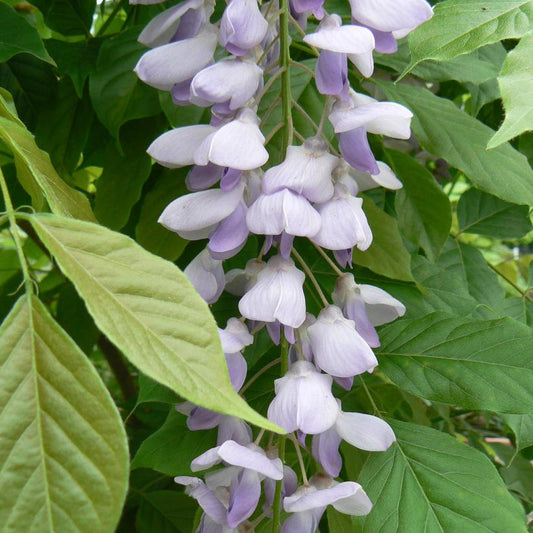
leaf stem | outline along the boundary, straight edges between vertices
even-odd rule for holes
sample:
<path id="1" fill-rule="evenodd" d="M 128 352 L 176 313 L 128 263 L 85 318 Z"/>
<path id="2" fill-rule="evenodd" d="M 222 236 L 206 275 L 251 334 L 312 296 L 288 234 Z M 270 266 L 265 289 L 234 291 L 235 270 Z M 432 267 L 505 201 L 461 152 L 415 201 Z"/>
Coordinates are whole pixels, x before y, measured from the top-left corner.
<path id="1" fill-rule="evenodd" d="M 522 289 L 514 282 L 497 269 L 494 265 L 487 261 L 487 265 L 498 275 L 503 279 L 516 290 L 520 293 L 522 297 L 533 303 L 533 298 L 529 295 L 529 291 L 525 291 Z"/>
<path id="2" fill-rule="evenodd" d="M 33 282 L 29 272 L 28 264 L 24 255 L 22 243 L 20 239 L 19 231 L 16 220 L 15 213 L 5 178 L 0 168 L 0 188 L 5 202 L 6 212 L 10 225 L 10 231 L 16 247 L 19 260 L 21 266 L 26 294 L 29 295 L 33 294 Z"/>
<path id="3" fill-rule="evenodd" d="M 315 248 L 316 248 L 319 253 L 326 261 L 335 273 L 339 276 L 344 276 L 345 273 L 339 268 L 320 246 L 311 241 L 311 242 Z"/>
<path id="4" fill-rule="evenodd" d="M 294 434 L 290 434 L 290 438 L 294 446 L 296 453 L 302 476 L 302 481 L 305 486 L 309 485 L 309 483 L 300 447 L 298 440 Z"/>
<path id="5" fill-rule="evenodd" d="M 127 3 L 127 0 L 120 0 L 115 6 L 109 16 L 100 28 L 96 33 L 96 37 L 103 35 L 120 10 L 122 9 L 123 5 Z"/>
<path id="6" fill-rule="evenodd" d="M 239 392 L 242 396 L 243 394 L 260 376 L 266 372 L 271 368 L 281 363 L 281 358 L 277 358 L 264 366 L 246 382 Z"/>

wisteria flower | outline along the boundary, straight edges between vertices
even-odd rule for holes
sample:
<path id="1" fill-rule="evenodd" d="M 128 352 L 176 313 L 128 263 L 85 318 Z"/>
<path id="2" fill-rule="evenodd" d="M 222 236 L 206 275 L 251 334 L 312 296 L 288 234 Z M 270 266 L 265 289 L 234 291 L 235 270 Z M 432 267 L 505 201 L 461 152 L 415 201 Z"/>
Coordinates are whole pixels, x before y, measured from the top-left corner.
<path id="1" fill-rule="evenodd" d="M 309 434 L 323 433 L 334 424 L 337 417 L 339 407 L 331 392 L 332 377 L 317 371 L 313 364 L 306 361 L 296 361 L 285 376 L 275 381 L 275 389 L 276 395 L 268 409 L 268 418 L 289 432 L 299 430 L 304 433 Z"/>
<path id="2" fill-rule="evenodd" d="M 196 290 L 205 301 L 210 304 L 216 302 L 220 296 L 224 288 L 225 282 L 225 278 L 222 265 L 222 261 L 212 258 L 208 250 L 205 249 L 193 259 L 185 269 L 184 273 Z"/>
<path id="3" fill-rule="evenodd" d="M 337 306 L 333 305 L 322 310 L 318 316 L 316 322 L 308 327 L 307 332 L 314 360 L 318 367 L 333 376 L 344 377 L 351 377 L 366 372 L 372 372 L 378 363 L 373 351 L 357 331 L 355 327 L 355 322 L 344 317 L 341 310 Z"/>
<path id="4" fill-rule="evenodd" d="M 325 432 L 314 436 L 312 444 L 312 451 L 315 458 L 329 475 L 336 478 L 339 474 L 342 466 L 342 459 L 338 449 L 342 439 L 355 447 L 367 451 L 386 451 L 396 439 L 392 428 L 383 420 L 374 416 L 360 413 L 344 412 L 339 409 L 338 417 L 334 425 Z"/>
<path id="5" fill-rule="evenodd" d="M 321 139 L 315 137 L 306 140 L 302 146 L 289 146 L 284 161 L 279 165 L 274 166 L 267 170 L 263 177 L 262 188 L 264 193 L 271 194 L 284 188 L 289 189 L 303 196 L 311 202 L 323 202 L 329 200 L 333 195 L 332 173 L 338 163 L 338 158 L 328 153 L 326 145 Z"/>
<path id="6" fill-rule="evenodd" d="M 334 303 L 342 309 L 344 315 L 355 322 L 357 330 L 370 346 L 376 347 L 380 345 L 378 336 L 374 327 L 390 322 L 404 315 L 406 310 L 404 305 L 385 291 L 375 286 L 364 284 L 359 285 L 355 282 L 353 274 L 347 273 L 337 279 L 332 296 Z"/>
<path id="7" fill-rule="evenodd" d="M 269 260 L 265 268 L 258 272 L 256 283 L 244 294 L 239 303 L 239 309 L 242 315 L 251 320 L 270 322 L 278 321 L 282 324 L 296 329 L 304 322 L 306 314 L 303 286 L 305 275 L 295 267 L 294 262 L 290 259 L 285 259 L 278 254 Z"/>

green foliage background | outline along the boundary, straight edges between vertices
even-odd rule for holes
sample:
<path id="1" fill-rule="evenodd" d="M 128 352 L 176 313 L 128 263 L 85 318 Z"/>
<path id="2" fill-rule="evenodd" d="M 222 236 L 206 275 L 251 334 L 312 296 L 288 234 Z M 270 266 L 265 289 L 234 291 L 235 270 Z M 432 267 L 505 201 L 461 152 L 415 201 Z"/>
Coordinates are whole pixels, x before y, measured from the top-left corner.
<path id="1" fill-rule="evenodd" d="M 205 110 L 173 106 L 168 96 L 141 83 L 131 69 L 146 49 L 135 40 L 144 25 L 164 8 L 160 6 L 129 6 L 126 1 L 35 0 L 30 3 L 0 0 L 0 170 L 5 179 L 0 219 L 0 479 L 0 531 L 189 533 L 200 518 L 195 503 L 173 483 L 173 476 L 190 474 L 190 460 L 216 442 L 212 431 L 191 433 L 172 405 L 183 399 L 242 418 L 273 431 L 278 430 L 263 417 L 273 394 L 272 380 L 280 376 L 277 367 L 261 372 L 278 355 L 263 331 L 245 352 L 250 376 L 258 375 L 241 399 L 230 385 L 216 329 L 237 312 L 237 298 L 226 293 L 209 309 L 180 271 L 201 249 L 156 224 L 159 214 L 170 201 L 185 192 L 185 170 L 169 170 L 153 164 L 144 149 L 167 128 L 208 121 Z M 373 375 L 358 376 L 353 391 L 341 394 L 344 409 L 375 413 L 388 419 L 399 440 L 387 452 L 368 454 L 343 444 L 343 478 L 360 481 L 374 503 L 374 511 L 365 519 L 353 519 L 329 509 L 319 528 L 323 532 L 526 532 L 527 514 L 533 512 L 533 288 L 533 236 L 529 206 L 533 205 L 532 0 L 446 0 L 435 5 L 435 17 L 413 33 L 393 56 L 376 54 L 376 75 L 365 83 L 351 71 L 351 85 L 382 99 L 397 101 L 414 111 L 413 139 L 406 143 L 372 137 L 373 152 L 392 167 L 404 186 L 398 193 L 380 189 L 366 192 L 363 205 L 375 238 L 370 250 L 353 254 L 356 281 L 380 286 L 407 305 L 406 317 L 380 329 L 379 367 Z M 305 113 L 293 108 L 295 129 L 301 137 L 313 136 L 325 103 L 306 69 L 292 69 L 293 97 Z M 326 292 L 332 291 L 335 275 L 308 242 L 295 243 Z M 278 81 L 261 100 L 265 136 L 276 129 L 281 119 Z M 261 243 L 253 236 L 241 253 L 227 262 L 226 269 L 240 267 L 258 253 Z M 291 56 L 312 70 L 315 58 L 295 32 Z M 274 134 L 267 147 L 273 162 L 279 159 L 282 133 Z M 348 2 L 332 0 L 325 7 L 349 20 Z M 310 312 L 321 309 L 310 287 L 305 289 Z"/>

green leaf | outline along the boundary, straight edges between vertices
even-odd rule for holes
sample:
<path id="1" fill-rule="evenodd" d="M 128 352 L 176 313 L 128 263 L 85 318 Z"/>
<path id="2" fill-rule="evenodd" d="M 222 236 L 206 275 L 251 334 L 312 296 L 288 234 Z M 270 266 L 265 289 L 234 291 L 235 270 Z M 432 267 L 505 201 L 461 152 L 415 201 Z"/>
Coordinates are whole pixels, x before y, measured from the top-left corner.
<path id="1" fill-rule="evenodd" d="M 137 405 L 150 402 L 158 402 L 162 403 L 175 404 L 180 401 L 178 396 L 173 391 L 148 377 L 141 373 L 139 376 L 139 392 L 137 400 Z"/>
<path id="2" fill-rule="evenodd" d="M 416 65 L 423 61 L 430 59 L 441 61 L 445 61 L 473 51 L 482 46 L 494 43 L 505 39 L 518 38 L 530 30 L 533 19 L 533 2 L 529 0 L 484 0 L 480 2 L 475 2 L 471 0 L 449 0 L 435 5 L 433 18 L 422 25 L 409 35 L 409 41 L 412 57 L 410 65 L 404 71 L 403 76 L 407 73 Z"/>
<path id="3" fill-rule="evenodd" d="M 511 296 L 504 299 L 498 309 L 499 312 L 503 315 L 507 315 L 524 324 L 533 327 L 533 303 L 524 297 Z"/>
<path id="4" fill-rule="evenodd" d="M 354 265 L 367 267 L 377 273 L 393 279 L 408 281 L 413 281 L 410 264 L 411 260 L 408 252 L 404 245 L 398 229 L 398 224 L 395 219 L 380 209 L 369 197 L 365 196 L 363 202 L 363 208 L 369 224 L 372 229 L 373 239 L 371 246 L 364 252 L 355 249 L 353 255 Z"/>
<path id="5" fill-rule="evenodd" d="M 137 41 L 138 29 L 133 28 L 116 36 L 111 37 L 105 40 L 100 49 L 95 73 L 90 76 L 89 86 L 91 99 L 98 118 L 114 137 L 117 137 L 121 125 L 129 120 L 155 115 L 160 112 L 160 107 L 157 92 L 140 81 L 132 70 L 140 57 L 147 49 Z"/>
<path id="6" fill-rule="evenodd" d="M 125 226 L 130 216 L 131 210 L 141 196 L 143 186 L 150 174 L 152 163 L 150 156 L 146 152 L 146 148 L 159 132 L 159 122 L 152 119 L 142 119 L 133 121 L 124 125 L 121 131 L 120 139 L 123 147 L 123 153 L 120 153 L 114 143 L 108 144 L 103 163 L 103 171 L 96 184 L 97 189 L 94 209 L 96 217 L 101 223 L 114 230 L 119 230 Z"/>
<path id="7" fill-rule="evenodd" d="M 84 195 L 68 186 L 57 174 L 47 154 L 38 148 L 33 137 L 29 131 L 16 123 L 0 117 L 0 138 L 8 147 L 14 155 L 18 178 L 25 189 L 32 197 L 32 202 L 36 210 L 42 210 L 44 201 L 43 194 L 53 212 L 61 215 L 88 220 L 95 220 L 88 201 Z"/>
<path id="8" fill-rule="evenodd" d="M 521 415 L 507 414 L 502 416 L 502 418 L 507 425 L 511 428 L 515 436 L 517 449 L 520 450 L 533 445 L 533 414 Z"/>
<path id="9" fill-rule="evenodd" d="M 268 429 L 279 431 L 277 427 L 253 411 L 234 390 L 230 381 L 216 326 L 208 306 L 194 290 L 184 274 L 173 264 L 150 254 L 128 237 L 91 223 L 50 215 L 36 215 L 27 217 L 63 272 L 73 283 L 85 302 L 98 327 L 123 354 L 146 375 L 162 383 L 189 400 L 204 407 L 242 418 Z"/>
<path id="10" fill-rule="evenodd" d="M 190 465 L 191 461 L 204 451 L 216 445 L 216 430 L 191 432 L 188 428 L 186 423 L 187 417 L 171 409 L 165 423 L 154 433 L 144 440 L 134 458 L 131 466 L 132 470 L 139 468 L 150 468 L 171 476 L 182 475 L 191 475 Z"/>
<path id="11" fill-rule="evenodd" d="M 97 38 L 92 38 L 87 40 L 73 42 L 51 39 L 46 39 L 46 45 L 47 49 L 57 64 L 59 72 L 67 75 L 71 78 L 78 96 L 81 99 L 83 95 L 83 90 L 87 77 L 96 70 L 97 57 L 102 40 Z"/>
<path id="12" fill-rule="evenodd" d="M 463 172 L 473 183 L 476 187 L 507 201 L 519 204 L 533 204 L 533 173 L 525 156 L 506 143 L 488 152 L 486 150 L 487 142 L 494 132 L 488 127 L 459 109 L 449 100 L 436 96 L 424 88 L 382 82 L 378 83 L 389 99 L 407 106 L 414 114 L 412 128 L 420 144 L 430 152 L 446 160 L 449 164 Z"/>
<path id="13" fill-rule="evenodd" d="M 444 247 L 440 258 L 439 263 L 448 274 L 456 274 L 463 279 L 464 286 L 470 295 L 478 302 L 486 305 L 496 312 L 499 312 L 505 297 L 505 291 L 499 282 L 496 274 L 488 265 L 485 259 L 479 250 L 472 246 L 462 243 L 450 238 Z M 461 312 L 455 308 L 456 313 Z"/>
<path id="14" fill-rule="evenodd" d="M 450 532 L 473 533 L 501 532 L 526 533 L 525 518 L 521 506 L 507 491 L 495 468 L 487 457 L 480 452 L 461 443 L 450 436 L 433 429 L 403 422 L 389 420 L 398 440 L 387 452 L 370 454 L 358 479 L 375 505 L 368 517 L 356 518 L 363 533 L 379 532 L 384 533 L 409 532 L 440 533 Z"/>
<path id="15" fill-rule="evenodd" d="M 63 176 L 68 176 L 78 167 L 94 115 L 88 98 L 79 99 L 69 77 L 59 81 L 53 102 L 39 114 L 35 134 L 38 145 L 49 154 L 55 169 Z"/>
<path id="16" fill-rule="evenodd" d="M 420 245 L 429 259 L 433 261 L 437 258 L 444 243 L 448 237 L 451 225 L 451 209 L 449 200 L 428 170 L 421 166 L 411 157 L 396 151 L 388 151 L 394 171 L 403 184 L 403 188 L 396 193 L 395 206 L 398 217 L 398 225 L 403 235 L 412 242 Z"/>
<path id="17" fill-rule="evenodd" d="M 488 142 L 487 148 L 492 149 L 524 132 L 533 130 L 533 110 L 531 106 L 531 101 L 533 97 L 533 67 L 531 60 L 533 53 L 533 31 L 523 36 L 519 43 L 509 54 L 505 61 L 498 81 L 506 114 L 505 119 L 499 130 Z"/>
<path id="18" fill-rule="evenodd" d="M 354 529 L 353 528 L 352 520 L 351 516 L 340 512 L 336 510 L 331 506 L 327 506 L 327 516 L 328 528 L 330 532 L 339 533 L 353 533 Z"/>
<path id="19" fill-rule="evenodd" d="M 501 66 L 506 56 L 505 48 L 499 43 L 482 48 L 466 55 L 442 62 L 430 61 L 417 65 L 410 71 L 411 75 L 430 81 L 440 81 L 455 80 L 461 83 L 481 84 L 490 79 L 495 79 L 501 70 Z M 397 52 L 393 54 L 375 54 L 375 64 L 387 66 L 400 73 L 405 70 L 410 60 L 410 52 L 407 40 L 401 40 Z"/>
<path id="20" fill-rule="evenodd" d="M 491 410 L 502 413 L 526 414 L 531 412 L 531 399 L 533 395 L 533 361 L 530 355 L 533 337 L 531 329 L 509 318 L 490 320 L 471 320 L 442 313 L 434 313 L 422 318 L 399 321 L 379 331 L 382 344 L 380 358 L 380 368 L 396 385 L 405 390 L 428 400 L 479 410 Z"/>
<path id="21" fill-rule="evenodd" d="M 19 119 L 16 108 L 14 102 L 13 97 L 10 92 L 0 87 L 0 117 L 8 119 L 16 123 L 21 126 L 24 126 L 23 122 Z"/>
<path id="22" fill-rule="evenodd" d="M 146 493 L 141 493 L 141 501 L 139 509 L 137 513 L 135 525 L 137 533 L 189 533 L 192 528 L 196 512 L 198 508 L 194 499 L 180 492 L 167 490 L 163 490 Z"/>
<path id="23" fill-rule="evenodd" d="M 33 55 L 44 61 L 54 64 L 53 60 L 45 49 L 43 42 L 37 30 L 10 6 L 3 2 L 0 2 L 0 62 L 4 62 L 16 55 L 20 53 L 28 53 Z"/>
<path id="24" fill-rule="evenodd" d="M 460 233 L 472 233 L 492 236 L 498 238 L 520 238 L 530 231 L 532 227 L 529 215 L 529 207 L 525 205 L 518 205 L 504 201 L 494 196 L 472 188 L 461 195 L 457 208 L 457 213 Z"/>
<path id="25" fill-rule="evenodd" d="M 3 466 L 0 476 L 0 522 L 5 531 L 43 531 L 112 532 L 117 524 L 126 493 L 128 476 L 128 455 L 126 435 L 114 403 L 93 366 L 63 330 L 55 323 L 39 300 L 30 296 L 19 300 L 0 330 L 0 383 L 0 410 L 2 417 L 0 428 L 0 462 Z"/>
<path id="26" fill-rule="evenodd" d="M 162 226 L 157 221 L 165 207 L 173 200 L 187 193 L 185 182 L 185 172 L 181 169 L 165 169 L 155 183 L 152 189 L 145 195 L 138 223 L 135 230 L 136 239 L 145 249 L 170 261 L 175 261 L 180 256 L 188 242 L 180 237 L 177 233 L 170 231 Z"/>
<path id="27" fill-rule="evenodd" d="M 96 0 L 32 0 L 32 3 L 36 5 L 42 12 L 47 26 L 53 30 L 65 35 L 84 35 L 89 36 L 92 23 L 94 10 L 96 6 Z"/>

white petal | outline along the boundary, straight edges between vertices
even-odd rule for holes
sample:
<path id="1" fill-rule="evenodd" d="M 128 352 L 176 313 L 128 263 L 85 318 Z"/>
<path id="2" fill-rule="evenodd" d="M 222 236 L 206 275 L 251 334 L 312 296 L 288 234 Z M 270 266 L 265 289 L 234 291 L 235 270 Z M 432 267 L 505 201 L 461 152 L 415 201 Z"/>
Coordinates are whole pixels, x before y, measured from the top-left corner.
<path id="1" fill-rule="evenodd" d="M 338 434 L 347 442 L 360 449 L 368 451 L 385 451 L 396 440 L 392 428 L 383 420 L 377 417 L 370 415 L 358 413 L 344 412 L 341 411 L 337 419 L 335 427 Z"/>
<path id="2" fill-rule="evenodd" d="M 263 74 L 263 70 L 254 63 L 237 59 L 225 59 L 200 71 L 193 79 L 191 85 L 191 100 L 194 104 L 196 98 L 214 103 L 222 103 L 230 100 L 230 109 L 237 109 L 246 103 L 256 92 L 261 82 Z"/>
<path id="3" fill-rule="evenodd" d="M 360 485 L 354 482 L 344 482 L 336 486 L 350 484 L 352 485 L 352 493 L 350 496 L 338 500 L 332 504 L 337 511 L 354 516 L 361 516 L 369 514 L 372 508 L 372 503 Z"/>
<path id="4" fill-rule="evenodd" d="M 241 170 L 251 170 L 262 166 L 268 159 L 268 153 L 263 145 L 265 139 L 256 124 L 239 120 L 235 120 L 223 126 L 206 138 L 197 149 L 194 154 L 194 163 L 205 166 L 209 161 L 220 166 Z"/>
<path id="5" fill-rule="evenodd" d="M 234 211 L 241 200 L 244 186 L 242 183 L 230 191 L 224 191 L 220 189 L 212 189 L 188 194 L 177 199 L 172 202 L 165 208 L 158 221 L 160 223 L 167 228 L 178 233 L 183 231 L 187 232 L 199 230 L 215 224 L 228 216 Z"/>
<path id="6" fill-rule="evenodd" d="M 197 9 L 203 5 L 203 0 L 188 0 L 164 11 L 152 19 L 145 27 L 138 38 L 139 42 L 151 48 L 169 43 L 175 33 L 181 17 L 190 9 Z"/>
<path id="7" fill-rule="evenodd" d="M 194 459 L 191 463 L 190 467 L 191 471 L 195 472 L 207 469 L 223 461 L 218 454 L 219 447 L 215 447 L 208 450 L 199 456 Z"/>
<path id="8" fill-rule="evenodd" d="M 373 55 L 371 51 L 370 52 L 354 53 L 348 54 L 348 57 L 352 63 L 356 66 L 363 76 L 369 77 L 373 74 L 374 66 Z"/>
<path id="9" fill-rule="evenodd" d="M 345 25 L 337 28 L 320 29 L 315 33 L 306 36 L 303 40 L 307 43 L 318 48 L 340 53 L 355 54 L 371 53 L 375 44 L 374 38 L 370 30 L 361 26 L 349 25 Z"/>
<path id="10" fill-rule="evenodd" d="M 217 41 L 216 33 L 210 31 L 205 31 L 192 38 L 157 47 L 147 52 L 142 56 L 134 69 L 140 79 L 149 85 L 158 89 L 170 91 L 175 84 L 185 81 L 191 78 L 212 60 Z"/>
<path id="11" fill-rule="evenodd" d="M 376 175 L 372 175 L 373 180 L 380 185 L 388 189 L 395 190 L 402 188 L 402 182 L 398 180 L 396 176 L 390 167 L 385 163 L 377 160 L 377 165 L 380 171 L 380 173 Z"/>
<path id="12" fill-rule="evenodd" d="M 230 318 L 227 322 L 227 326 L 224 330 L 219 329 L 219 333 L 224 353 L 234 353 L 239 352 L 253 343 L 253 338 L 245 324 L 236 318 Z"/>
<path id="13" fill-rule="evenodd" d="M 392 321 L 404 315 L 406 310 L 405 306 L 398 300 L 383 290 L 377 287 L 371 285 L 361 284 L 359 287 L 362 298 L 365 302 L 367 314 L 373 325 L 378 326 Z"/>
<path id="14" fill-rule="evenodd" d="M 288 146 L 286 157 L 282 164 L 272 167 L 264 174 L 262 186 L 265 193 L 272 193 L 286 187 L 304 196 L 311 202 L 323 202 L 332 197 L 333 193 L 332 173 L 338 163 L 338 158 L 328 153 L 326 149 L 319 150 L 308 147 L 307 143 L 301 146 Z"/>
<path id="15" fill-rule="evenodd" d="M 433 13 L 430 5 L 424 0 L 381 0 L 378 2 L 375 0 L 349 0 L 351 7 L 353 17 L 357 20 L 365 25 L 384 32 L 389 32 L 405 28 L 414 28 L 431 17 Z"/>
<path id="16" fill-rule="evenodd" d="M 207 136 L 216 131 L 215 127 L 208 125 L 194 125 L 174 129 L 167 132 L 156 138 L 148 148 L 147 153 L 160 164 L 169 168 L 178 168 L 184 166 L 192 165 L 194 161 L 193 155 L 198 146 Z"/>
<path id="17" fill-rule="evenodd" d="M 258 472 L 272 479 L 279 480 L 283 479 L 283 471 L 281 463 L 279 461 L 273 461 L 267 458 L 265 454 L 250 447 L 244 446 L 230 440 L 220 446 L 218 453 L 222 460 L 232 465 L 238 466 Z"/>
<path id="18" fill-rule="evenodd" d="M 319 508 L 343 500 L 352 496 L 358 490 L 353 486 L 361 487 L 356 483 L 348 482 L 339 483 L 329 488 L 318 490 L 309 490 L 302 494 L 297 492 L 293 495 L 284 499 L 284 509 L 288 512 L 299 512 L 308 511 L 315 508 Z"/>

